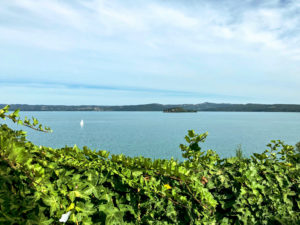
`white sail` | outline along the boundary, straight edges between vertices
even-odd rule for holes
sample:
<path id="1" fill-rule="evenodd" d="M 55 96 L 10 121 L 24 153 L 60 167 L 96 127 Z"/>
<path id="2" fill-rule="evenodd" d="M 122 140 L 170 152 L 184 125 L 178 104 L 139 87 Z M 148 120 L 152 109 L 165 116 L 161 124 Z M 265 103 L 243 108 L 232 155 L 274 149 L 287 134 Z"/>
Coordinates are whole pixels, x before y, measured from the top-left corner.
<path id="1" fill-rule="evenodd" d="M 80 122 L 80 126 L 83 127 L 84 125 L 84 121 L 82 119 Z"/>

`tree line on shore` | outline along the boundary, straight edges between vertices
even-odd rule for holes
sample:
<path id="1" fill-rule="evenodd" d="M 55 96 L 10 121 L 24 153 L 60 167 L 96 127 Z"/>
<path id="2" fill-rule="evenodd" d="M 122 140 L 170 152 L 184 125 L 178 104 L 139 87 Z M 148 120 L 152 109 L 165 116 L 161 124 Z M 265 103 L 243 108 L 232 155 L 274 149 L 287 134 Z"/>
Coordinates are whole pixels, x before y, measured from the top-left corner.
<path id="1" fill-rule="evenodd" d="M 239 104 L 217 103 L 212 103 L 204 102 L 206 103 L 194 104 L 157 104 L 155 103 L 151 104 L 133 105 L 111 106 L 87 105 L 79 105 L 75 106 L 69 105 L 36 105 L 18 104 L 14 104 L 10 105 L 10 109 L 13 110 L 19 109 L 23 111 L 161 111 L 166 110 L 172 108 L 183 108 L 184 110 L 201 111 L 226 111 L 249 112 L 300 112 L 300 105 L 294 104 Z M 0 109 L 6 106 L 5 104 L 0 104 Z"/>

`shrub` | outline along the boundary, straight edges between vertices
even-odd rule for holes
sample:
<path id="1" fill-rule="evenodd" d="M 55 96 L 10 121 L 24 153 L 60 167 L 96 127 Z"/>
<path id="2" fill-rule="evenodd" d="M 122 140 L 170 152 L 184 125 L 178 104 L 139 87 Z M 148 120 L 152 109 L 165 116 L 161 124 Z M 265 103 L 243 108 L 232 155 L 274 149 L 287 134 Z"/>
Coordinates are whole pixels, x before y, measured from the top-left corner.
<path id="1" fill-rule="evenodd" d="M 294 146 L 296 147 L 296 151 L 300 153 L 300 142 L 299 142 Z"/>
<path id="2" fill-rule="evenodd" d="M 243 159 L 244 158 L 242 149 L 241 144 L 239 144 L 236 149 L 236 157 L 239 159 Z"/>
<path id="3" fill-rule="evenodd" d="M 105 151 L 93 151 L 86 147 L 80 150 L 77 146 L 58 149 L 41 146 L 37 146 L 27 140 L 23 131 L 16 131 L 11 129 L 3 123 L 0 127 L 0 224 L 57 224 L 62 215 L 70 212 L 67 224 L 300 224 L 300 208 L 299 154 L 296 154 L 293 146 L 287 145 L 280 141 L 273 141 L 268 145 L 269 149 L 260 154 L 254 154 L 249 159 L 240 160 L 236 158 L 220 159 L 217 153 L 211 150 L 203 151 L 198 143 L 205 142 L 207 133 L 198 135 L 193 131 L 189 131 L 186 137 L 187 145 L 180 145 L 185 160 L 181 162 L 173 159 L 167 160 L 160 159 L 154 160 L 142 157 L 127 157 L 123 155 L 110 155 Z M 0 111 L 0 118 L 8 118 L 13 121 L 41 131 L 49 131 L 49 128 L 43 128 L 36 119 L 21 121 L 17 111 L 8 115 L 8 106 Z"/>

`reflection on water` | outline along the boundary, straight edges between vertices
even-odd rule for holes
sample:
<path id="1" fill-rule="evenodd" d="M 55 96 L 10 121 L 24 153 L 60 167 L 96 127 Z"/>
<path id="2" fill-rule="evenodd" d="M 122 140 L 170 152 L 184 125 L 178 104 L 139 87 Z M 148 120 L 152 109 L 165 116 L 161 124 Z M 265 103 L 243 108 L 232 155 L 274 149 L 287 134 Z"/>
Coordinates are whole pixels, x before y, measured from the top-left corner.
<path id="1" fill-rule="evenodd" d="M 233 156 L 236 148 L 240 143 L 245 154 L 248 155 L 252 152 L 261 152 L 266 149 L 265 145 L 272 139 L 280 139 L 289 144 L 294 144 L 300 140 L 300 113 L 275 113 L 219 112 L 175 113 L 176 114 L 157 112 L 22 112 L 21 115 L 34 116 L 44 125 L 50 126 L 54 133 L 48 134 L 32 131 L 26 128 L 18 128 L 28 130 L 28 139 L 38 145 L 43 145 L 53 147 L 73 146 L 75 144 L 80 147 L 85 145 L 93 149 L 104 149 L 116 154 L 122 153 L 126 155 L 135 156 L 142 155 L 146 157 L 157 158 L 168 158 L 172 157 L 180 159 L 182 155 L 178 145 L 185 142 L 184 137 L 189 129 L 193 129 L 199 133 L 208 131 L 209 135 L 206 142 L 203 145 L 205 150 L 209 148 L 217 151 L 222 156 Z"/>

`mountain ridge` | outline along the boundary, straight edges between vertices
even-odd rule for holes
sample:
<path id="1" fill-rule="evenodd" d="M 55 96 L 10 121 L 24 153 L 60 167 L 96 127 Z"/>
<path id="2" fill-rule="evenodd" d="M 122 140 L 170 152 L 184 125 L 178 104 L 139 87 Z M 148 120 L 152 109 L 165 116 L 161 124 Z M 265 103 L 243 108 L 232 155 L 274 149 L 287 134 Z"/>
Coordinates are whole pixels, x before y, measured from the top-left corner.
<path id="1" fill-rule="evenodd" d="M 156 103 L 133 105 L 117 105 L 113 106 L 105 105 L 45 105 L 37 104 L 39 105 L 21 104 L 10 104 L 10 110 L 14 110 L 19 109 L 22 111 L 162 111 L 167 109 L 172 108 L 180 107 L 187 110 L 206 111 L 221 111 L 252 112 L 300 112 L 300 105 L 296 104 L 261 104 L 251 103 L 243 104 L 221 103 L 217 103 L 203 102 L 205 103 L 191 104 L 162 104 Z M 2 108 L 8 104 L 0 104 L 0 108 Z"/>

